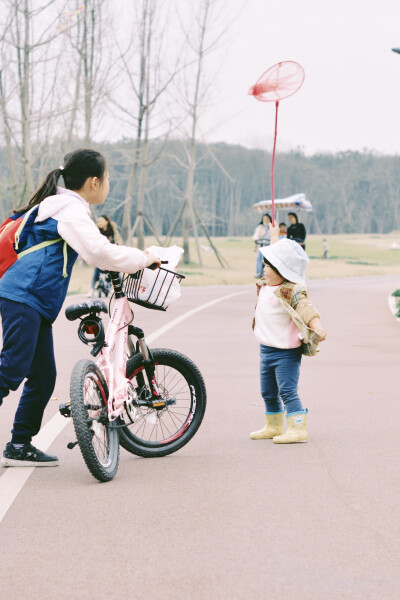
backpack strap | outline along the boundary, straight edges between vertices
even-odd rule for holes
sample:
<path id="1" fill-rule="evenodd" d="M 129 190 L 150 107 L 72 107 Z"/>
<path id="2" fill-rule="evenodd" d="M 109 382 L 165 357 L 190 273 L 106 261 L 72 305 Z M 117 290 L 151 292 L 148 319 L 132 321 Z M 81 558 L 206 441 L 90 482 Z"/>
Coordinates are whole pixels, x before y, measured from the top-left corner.
<path id="1" fill-rule="evenodd" d="M 18 261 L 24 256 L 28 254 L 46 247 L 59 242 L 62 241 L 64 242 L 63 247 L 63 256 L 64 260 L 63 265 L 63 276 L 65 279 L 68 275 L 67 271 L 68 253 L 68 247 L 67 242 L 63 240 L 64 239 L 60 237 L 53 240 L 44 241 L 21 252 L 17 256 Z"/>
<path id="2" fill-rule="evenodd" d="M 68 275 L 67 271 L 68 253 L 68 246 L 66 241 L 64 239 L 63 252 L 64 261 L 63 264 L 63 276 L 65 279 Z"/>
<path id="3" fill-rule="evenodd" d="M 25 214 L 22 221 L 15 234 L 15 250 L 19 249 L 18 248 L 20 236 L 25 225 L 29 217 L 34 210 L 37 210 L 38 207 L 39 206 L 35 205 L 28 211 Z"/>
<path id="4" fill-rule="evenodd" d="M 9 227 L 14 224 L 14 221 L 10 220 L 3 228 L 0 232 L 0 237 L 4 234 Z"/>

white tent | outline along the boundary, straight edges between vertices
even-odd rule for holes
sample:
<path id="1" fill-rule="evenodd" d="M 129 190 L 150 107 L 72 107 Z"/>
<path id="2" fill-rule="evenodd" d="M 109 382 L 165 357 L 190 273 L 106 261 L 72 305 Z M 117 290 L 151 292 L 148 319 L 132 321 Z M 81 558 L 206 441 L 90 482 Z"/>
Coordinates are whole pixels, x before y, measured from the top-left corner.
<path id="1" fill-rule="evenodd" d="M 306 198 L 304 193 L 299 193 L 284 199 L 275 199 L 274 202 L 276 210 L 291 210 L 296 209 L 298 211 L 312 212 L 312 207 L 311 203 Z M 253 209 L 260 213 L 266 212 L 271 210 L 272 206 L 272 200 L 263 200 L 253 205 Z"/>

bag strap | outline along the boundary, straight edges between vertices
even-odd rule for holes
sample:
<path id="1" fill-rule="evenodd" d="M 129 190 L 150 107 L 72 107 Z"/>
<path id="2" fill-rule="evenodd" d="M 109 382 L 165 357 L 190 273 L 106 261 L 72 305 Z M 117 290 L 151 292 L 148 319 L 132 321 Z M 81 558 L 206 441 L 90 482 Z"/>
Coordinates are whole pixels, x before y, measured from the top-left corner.
<path id="1" fill-rule="evenodd" d="M 32 252 L 36 251 L 53 244 L 58 242 L 62 240 L 62 238 L 60 237 L 53 240 L 50 240 L 42 242 L 23 251 L 18 254 L 18 260 L 22 258 L 24 256 Z"/>
<path id="2" fill-rule="evenodd" d="M 63 276 L 65 279 L 68 275 L 67 271 L 68 253 L 68 247 L 67 242 L 63 240 L 64 239 L 60 237 L 53 240 L 44 241 L 21 252 L 17 256 L 18 260 L 24 256 L 28 254 L 46 247 L 59 242 L 62 241 L 64 242 L 63 247 Z"/>
<path id="3" fill-rule="evenodd" d="M 21 233 L 29 217 L 33 211 L 37 209 L 37 205 L 35 205 L 28 211 L 26 213 L 22 221 L 15 234 L 15 248 L 17 251 Z"/>
<path id="4" fill-rule="evenodd" d="M 0 233 L 0 237 L 4 234 L 9 227 L 14 224 L 14 221 L 11 221 L 5 225 L 3 229 Z"/>

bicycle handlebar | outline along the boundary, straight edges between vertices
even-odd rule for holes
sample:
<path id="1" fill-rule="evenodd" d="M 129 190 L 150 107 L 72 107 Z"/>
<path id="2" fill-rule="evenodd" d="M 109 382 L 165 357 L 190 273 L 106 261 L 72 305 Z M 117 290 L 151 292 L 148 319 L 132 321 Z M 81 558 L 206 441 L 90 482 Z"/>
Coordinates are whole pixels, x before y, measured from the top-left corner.
<path id="1" fill-rule="evenodd" d="M 157 263 L 154 263 L 149 266 L 145 268 L 148 268 L 151 270 L 154 270 L 159 267 Z M 168 264 L 168 261 L 160 261 L 162 265 L 163 264 Z"/>

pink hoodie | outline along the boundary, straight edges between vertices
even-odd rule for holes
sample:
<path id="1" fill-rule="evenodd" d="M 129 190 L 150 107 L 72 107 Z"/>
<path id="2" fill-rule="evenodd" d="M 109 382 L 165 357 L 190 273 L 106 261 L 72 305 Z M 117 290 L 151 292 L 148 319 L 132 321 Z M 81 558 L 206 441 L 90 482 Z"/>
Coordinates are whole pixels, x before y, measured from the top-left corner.
<path id="1" fill-rule="evenodd" d="M 147 263 L 147 256 L 140 250 L 124 246 L 120 246 L 110 243 L 106 237 L 102 235 L 90 216 L 90 207 L 86 200 L 74 191 L 57 187 L 57 195 L 48 197 L 41 202 L 35 222 L 41 222 L 49 218 L 56 220 L 58 233 L 86 262 L 104 270 L 133 273 L 144 268 Z"/>

